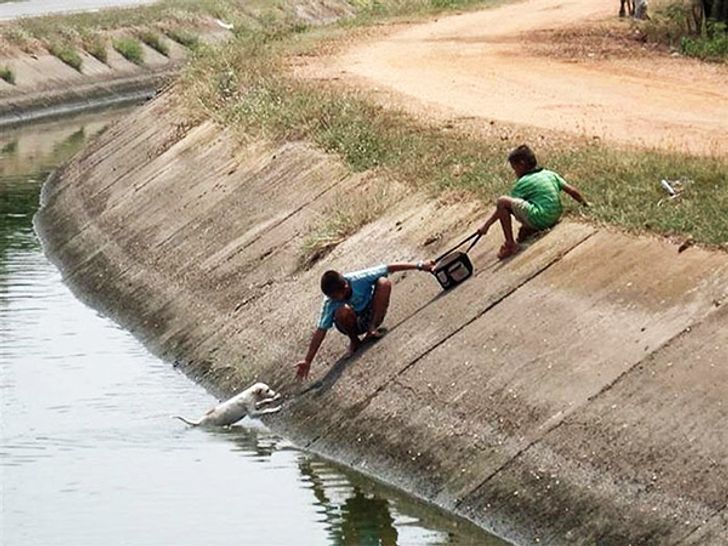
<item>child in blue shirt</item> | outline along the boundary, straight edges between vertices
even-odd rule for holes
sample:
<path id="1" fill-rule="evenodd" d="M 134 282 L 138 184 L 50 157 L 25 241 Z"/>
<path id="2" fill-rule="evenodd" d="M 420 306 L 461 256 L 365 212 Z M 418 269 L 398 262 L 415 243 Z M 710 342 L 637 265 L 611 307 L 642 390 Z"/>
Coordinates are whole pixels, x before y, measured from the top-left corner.
<path id="1" fill-rule="evenodd" d="M 298 378 L 303 379 L 308 376 L 311 364 L 329 329 L 334 326 L 350 339 L 350 346 L 344 358 L 349 357 L 355 353 L 364 341 L 378 339 L 384 334 L 380 328 L 386 314 L 390 300 L 392 284 L 387 277 L 391 273 L 410 270 L 432 271 L 433 262 L 420 262 L 416 264 L 399 264 L 381 265 L 352 273 L 344 274 L 331 270 L 324 273 L 321 279 L 321 287 L 324 297 L 320 316 L 305 359 L 296 364 Z"/>

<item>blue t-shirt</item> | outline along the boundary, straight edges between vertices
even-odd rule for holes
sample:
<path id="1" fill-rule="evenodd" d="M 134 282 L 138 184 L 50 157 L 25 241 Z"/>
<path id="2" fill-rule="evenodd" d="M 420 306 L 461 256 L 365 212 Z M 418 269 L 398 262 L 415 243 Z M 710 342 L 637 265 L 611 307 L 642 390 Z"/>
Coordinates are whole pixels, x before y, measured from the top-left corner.
<path id="1" fill-rule="evenodd" d="M 335 301 L 326 296 L 324 298 L 318 324 L 319 329 L 329 330 L 333 326 L 335 313 L 342 305 L 349 305 L 356 313 L 360 313 L 365 310 L 370 303 L 373 295 L 376 281 L 380 278 L 388 276 L 389 271 L 387 265 L 382 265 L 343 275 L 348 282 L 351 288 L 351 297 L 345 301 Z"/>

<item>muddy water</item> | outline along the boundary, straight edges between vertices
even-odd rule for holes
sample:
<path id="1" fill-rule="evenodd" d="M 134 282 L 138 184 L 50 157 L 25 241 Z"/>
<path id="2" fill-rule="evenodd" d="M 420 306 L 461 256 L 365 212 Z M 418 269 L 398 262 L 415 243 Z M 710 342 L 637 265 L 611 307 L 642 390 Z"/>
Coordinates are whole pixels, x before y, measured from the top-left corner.
<path id="1" fill-rule="evenodd" d="M 253 421 L 218 433 L 188 428 L 168 416 L 178 412 L 195 417 L 215 402 L 203 390 L 146 351 L 127 333 L 76 300 L 43 254 L 31 225 L 40 187 L 48 172 L 124 112 L 119 111 L 30 127 L 0 134 L 0 427 L 0 543 L 4 545 L 209 545 L 216 544 L 308 546 L 325 545 L 488 545 L 501 543 L 377 484 L 300 451 Z"/>

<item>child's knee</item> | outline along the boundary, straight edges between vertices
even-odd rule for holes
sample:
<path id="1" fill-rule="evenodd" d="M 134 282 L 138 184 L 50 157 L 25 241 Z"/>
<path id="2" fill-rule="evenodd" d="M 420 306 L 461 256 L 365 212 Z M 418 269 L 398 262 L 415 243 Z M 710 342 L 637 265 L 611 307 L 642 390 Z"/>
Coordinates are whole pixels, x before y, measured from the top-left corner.
<path id="1" fill-rule="evenodd" d="M 392 287 L 392 283 L 390 279 L 383 277 L 377 280 L 375 284 L 375 290 L 388 293 L 390 292 Z"/>
<path id="2" fill-rule="evenodd" d="M 336 321 L 340 323 L 346 323 L 356 319 L 356 315 L 353 309 L 348 305 L 343 305 L 337 309 L 334 316 Z"/>
<path id="3" fill-rule="evenodd" d="M 512 202 L 510 197 L 508 196 L 500 196 L 496 201 L 496 206 L 501 209 L 510 209 L 511 203 Z"/>

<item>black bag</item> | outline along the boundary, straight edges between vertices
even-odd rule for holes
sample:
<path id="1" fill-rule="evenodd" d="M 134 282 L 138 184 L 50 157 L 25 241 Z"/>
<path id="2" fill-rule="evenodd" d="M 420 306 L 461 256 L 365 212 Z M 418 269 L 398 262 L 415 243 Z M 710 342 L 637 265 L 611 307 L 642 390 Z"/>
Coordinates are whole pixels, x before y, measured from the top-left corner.
<path id="1" fill-rule="evenodd" d="M 467 254 L 479 240 L 481 235 L 476 232 L 442 255 L 435 260 L 436 263 L 433 269 L 433 274 L 443 289 L 447 290 L 463 282 L 472 275 L 474 268 Z M 457 249 L 471 240 L 472 241 L 465 252 L 458 251 Z"/>

